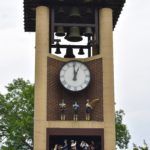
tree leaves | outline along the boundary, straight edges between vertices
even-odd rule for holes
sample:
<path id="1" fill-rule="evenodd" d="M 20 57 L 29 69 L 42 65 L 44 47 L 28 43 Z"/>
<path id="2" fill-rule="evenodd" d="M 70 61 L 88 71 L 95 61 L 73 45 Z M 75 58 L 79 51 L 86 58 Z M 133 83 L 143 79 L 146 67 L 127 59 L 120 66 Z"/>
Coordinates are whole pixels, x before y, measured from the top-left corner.
<path id="1" fill-rule="evenodd" d="M 34 86 L 28 81 L 23 81 L 25 80 L 18 78 L 20 79 L 15 80 L 6 87 L 8 92 L 4 95 L 0 94 L 0 140 L 3 144 L 2 150 L 28 150 L 33 149 L 33 118 L 34 90 Z"/>
<path id="2" fill-rule="evenodd" d="M 19 78 L 15 80 L 6 87 L 8 92 L 4 95 L 0 94 L 0 143 L 2 143 L 2 145 L 1 150 L 32 150 L 33 148 L 33 124 L 34 102 L 34 85 L 29 82 Z M 127 149 L 131 137 L 128 130 L 126 125 L 123 122 L 123 117 L 125 114 L 123 110 L 118 110 L 120 111 L 116 111 L 116 145 L 121 149 Z M 142 148 L 144 147 L 137 147 L 142 150 Z M 143 149 L 144 150 L 148 150 L 148 146 L 147 149 Z"/>
<path id="3" fill-rule="evenodd" d="M 126 149 L 128 148 L 128 144 L 130 140 L 131 137 L 128 130 L 126 125 L 124 124 L 123 123 L 123 117 L 125 114 L 123 110 L 118 110 L 120 111 L 116 111 L 116 145 L 121 149 L 125 148 Z"/>

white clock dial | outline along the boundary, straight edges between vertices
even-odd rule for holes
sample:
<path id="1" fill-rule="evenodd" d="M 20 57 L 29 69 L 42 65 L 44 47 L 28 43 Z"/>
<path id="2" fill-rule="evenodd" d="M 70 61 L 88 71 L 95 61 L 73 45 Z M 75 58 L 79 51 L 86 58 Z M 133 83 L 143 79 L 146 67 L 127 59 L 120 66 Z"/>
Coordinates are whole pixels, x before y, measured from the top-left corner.
<path id="1" fill-rule="evenodd" d="M 65 88 L 71 91 L 80 91 L 84 89 L 89 85 L 90 81 L 90 72 L 88 68 L 84 63 L 77 61 L 71 61 L 67 63 L 61 68 L 60 73 L 60 81 Z"/>

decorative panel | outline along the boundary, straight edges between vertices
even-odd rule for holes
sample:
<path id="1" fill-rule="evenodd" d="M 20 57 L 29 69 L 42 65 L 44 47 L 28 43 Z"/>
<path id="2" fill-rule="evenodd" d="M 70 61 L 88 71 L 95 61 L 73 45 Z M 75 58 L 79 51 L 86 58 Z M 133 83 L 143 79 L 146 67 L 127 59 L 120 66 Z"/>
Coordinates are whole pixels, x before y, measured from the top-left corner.
<path id="1" fill-rule="evenodd" d="M 77 93 L 74 93 L 70 92 L 63 88 L 59 80 L 59 72 L 64 63 L 58 60 L 52 58 L 48 58 L 47 61 L 47 88 L 47 120 L 60 120 L 60 115 L 59 102 L 60 104 L 63 98 L 67 106 L 65 111 L 66 115 L 66 120 L 73 120 L 73 111 L 72 106 L 75 101 L 77 101 L 80 106 L 79 112 L 78 115 L 78 120 L 85 120 L 85 110 L 86 100 L 88 99 L 92 100 L 96 98 L 100 98 L 93 110 L 91 114 L 91 120 L 98 121 L 103 121 L 103 79 L 102 74 L 103 76 L 102 67 L 102 60 L 101 58 L 85 62 L 85 63 L 88 67 L 90 69 L 91 75 L 91 81 L 88 87 L 84 90 Z"/>

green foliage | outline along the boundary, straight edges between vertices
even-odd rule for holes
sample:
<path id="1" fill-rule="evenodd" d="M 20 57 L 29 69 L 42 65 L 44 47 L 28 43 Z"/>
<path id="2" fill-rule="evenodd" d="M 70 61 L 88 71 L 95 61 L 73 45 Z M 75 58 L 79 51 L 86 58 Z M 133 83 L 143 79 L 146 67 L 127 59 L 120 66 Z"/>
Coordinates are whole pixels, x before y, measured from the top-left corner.
<path id="1" fill-rule="evenodd" d="M 7 93 L 3 95 L 1 93 L 0 96 L 0 142 L 4 146 L 2 146 L 1 150 L 32 150 L 33 148 L 33 108 L 34 100 L 33 102 L 34 96 L 34 87 L 29 81 L 25 81 L 22 79 L 19 79 L 15 80 L 6 87 L 7 89 Z"/>
<path id="2" fill-rule="evenodd" d="M 144 139 L 143 146 L 138 146 L 135 144 L 133 144 L 133 150 L 148 150 L 149 149 L 147 144 Z"/>
<path id="3" fill-rule="evenodd" d="M 0 94 L 0 143 L 2 143 L 2 145 L 1 150 L 32 150 L 33 148 L 33 124 L 34 94 L 34 86 L 29 81 L 25 81 L 23 79 L 19 79 L 15 80 L 6 87 L 8 92 L 4 95 Z M 120 111 L 116 111 L 116 144 L 120 149 L 127 148 L 130 138 L 131 138 L 128 129 L 127 131 L 127 127 L 123 122 L 123 118 L 124 114 L 123 110 L 118 110 Z"/>
<path id="4" fill-rule="evenodd" d="M 129 142 L 131 138 L 131 137 L 128 130 L 126 125 L 124 124 L 123 123 L 123 117 L 125 114 L 123 110 L 118 110 L 120 111 L 116 111 L 116 146 L 120 148 L 121 149 L 127 149 L 128 147 Z"/>

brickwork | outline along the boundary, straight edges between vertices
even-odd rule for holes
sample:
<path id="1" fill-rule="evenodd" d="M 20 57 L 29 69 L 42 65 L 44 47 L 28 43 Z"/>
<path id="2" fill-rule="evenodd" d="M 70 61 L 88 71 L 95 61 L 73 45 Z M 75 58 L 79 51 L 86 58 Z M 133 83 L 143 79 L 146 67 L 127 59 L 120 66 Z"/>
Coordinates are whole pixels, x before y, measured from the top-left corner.
<path id="1" fill-rule="evenodd" d="M 72 93 L 63 88 L 59 80 L 59 72 L 61 67 L 63 66 L 64 62 L 62 62 L 52 58 L 48 58 L 47 61 L 47 66 L 48 64 L 47 71 L 47 92 L 47 120 L 60 120 L 60 116 L 59 103 L 60 103 L 62 99 L 64 99 L 66 104 L 67 104 L 66 115 L 66 120 L 72 120 L 73 118 L 72 104 L 73 104 L 76 99 L 80 106 L 79 115 L 79 120 L 85 120 L 85 109 L 86 99 L 90 99 L 91 100 L 97 98 L 101 99 L 100 100 L 96 105 L 92 113 L 91 119 L 94 121 L 103 121 L 103 97 L 102 68 L 102 60 L 101 58 L 86 62 L 85 63 L 88 67 L 90 69 L 91 75 L 91 82 L 89 86 L 83 91 L 76 93 Z"/>

